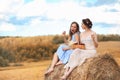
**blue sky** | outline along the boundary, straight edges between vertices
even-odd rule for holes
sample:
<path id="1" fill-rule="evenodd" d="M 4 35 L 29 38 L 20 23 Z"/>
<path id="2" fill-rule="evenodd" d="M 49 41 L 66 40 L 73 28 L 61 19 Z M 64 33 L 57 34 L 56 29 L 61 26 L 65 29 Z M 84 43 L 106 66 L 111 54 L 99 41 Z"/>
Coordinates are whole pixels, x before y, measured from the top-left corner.
<path id="1" fill-rule="evenodd" d="M 92 30 L 93 30 L 98 34 L 119 34 L 120 36 L 120 0 L 0 0 L 0 6 L 1 4 L 0 11 L 0 36 L 29 36 L 48 35 L 53 35 L 60 34 L 64 31 L 66 31 L 68 33 L 70 25 L 72 21 L 75 21 L 79 23 L 80 26 L 81 24 L 81 20 L 85 18 L 90 18 L 93 23 L 93 27 Z M 82 32 L 83 31 L 80 27 L 80 31 Z"/>

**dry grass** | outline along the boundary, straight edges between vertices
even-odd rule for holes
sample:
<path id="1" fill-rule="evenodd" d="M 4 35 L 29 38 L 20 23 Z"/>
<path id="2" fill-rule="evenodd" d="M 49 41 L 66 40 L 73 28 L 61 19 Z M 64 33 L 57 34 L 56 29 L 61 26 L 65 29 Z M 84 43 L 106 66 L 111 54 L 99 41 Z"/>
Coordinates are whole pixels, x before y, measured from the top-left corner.
<path id="1" fill-rule="evenodd" d="M 50 63 L 50 59 L 49 61 L 42 61 L 34 63 L 35 62 L 28 63 L 24 63 L 23 62 L 24 66 L 12 67 L 0 68 L 1 72 L 0 70 L 0 80 L 44 80 L 44 75 L 43 74 L 46 69 Z"/>
<path id="2" fill-rule="evenodd" d="M 23 63 L 24 66 L 12 67 L 10 67 L 0 68 L 1 72 L 0 70 L 0 80 L 44 80 L 44 76 L 43 75 L 45 71 L 50 64 L 51 60 L 47 60 L 49 61 L 44 61 L 29 63 Z M 113 55 L 114 59 L 115 58 L 119 65 L 120 65 L 120 41 L 116 42 L 110 41 L 106 42 L 99 42 L 99 46 L 97 50 L 99 54 L 103 54 L 108 53 L 112 55 Z"/>
<path id="3" fill-rule="evenodd" d="M 108 54 L 104 54 L 106 55 L 100 55 L 93 58 L 90 58 L 86 60 L 83 64 L 75 68 L 72 72 L 67 79 L 68 80 L 120 80 L 120 69 L 118 65 L 114 59 L 113 58 L 113 57 Z M 53 72 L 49 75 L 45 75 L 45 80 L 61 80 L 60 78 L 64 73 L 65 70 L 63 69 L 64 65 L 58 65 L 60 66 L 56 66 L 54 70 L 54 72 Z"/>
<path id="4" fill-rule="evenodd" d="M 107 53 L 112 55 L 118 63 L 120 66 L 120 41 L 108 41 L 106 42 L 99 42 L 99 47 L 97 48 L 98 54 L 103 54 Z"/>

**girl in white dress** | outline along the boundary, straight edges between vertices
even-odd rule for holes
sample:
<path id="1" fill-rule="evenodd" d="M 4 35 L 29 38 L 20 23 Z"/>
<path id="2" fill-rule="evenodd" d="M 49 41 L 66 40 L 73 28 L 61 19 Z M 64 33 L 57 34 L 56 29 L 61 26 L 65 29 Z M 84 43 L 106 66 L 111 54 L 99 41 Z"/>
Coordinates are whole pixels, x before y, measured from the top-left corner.
<path id="1" fill-rule="evenodd" d="M 70 54 L 70 58 L 68 62 L 65 66 L 66 69 L 64 74 L 61 78 L 62 80 L 66 80 L 69 75 L 73 69 L 79 65 L 81 65 L 85 60 L 86 59 L 92 57 L 94 57 L 96 54 L 96 49 L 98 46 L 97 36 L 95 32 L 91 30 L 92 26 L 92 21 L 91 23 L 90 19 L 87 18 L 82 20 L 82 26 L 81 24 L 82 29 L 86 30 L 80 34 L 80 37 L 81 43 L 85 44 L 85 49 L 78 49 L 80 48 L 75 49 L 71 55 Z"/>

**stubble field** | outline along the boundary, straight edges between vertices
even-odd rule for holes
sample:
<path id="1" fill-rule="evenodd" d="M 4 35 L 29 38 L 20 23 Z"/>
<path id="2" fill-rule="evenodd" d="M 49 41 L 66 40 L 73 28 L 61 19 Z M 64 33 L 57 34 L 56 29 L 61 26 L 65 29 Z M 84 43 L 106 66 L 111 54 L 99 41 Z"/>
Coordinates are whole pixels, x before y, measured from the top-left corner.
<path id="1" fill-rule="evenodd" d="M 23 66 L 19 66 L 13 67 L 15 66 L 5 67 L 0 67 L 0 80 L 44 80 L 44 73 L 46 69 L 47 69 L 51 62 L 51 60 L 46 60 L 48 61 L 33 62 L 27 63 L 29 62 L 20 63 L 24 65 Z M 97 48 L 98 54 L 107 54 L 105 53 L 112 55 L 120 66 L 120 41 L 109 41 L 107 42 L 99 42 L 99 47 Z"/>

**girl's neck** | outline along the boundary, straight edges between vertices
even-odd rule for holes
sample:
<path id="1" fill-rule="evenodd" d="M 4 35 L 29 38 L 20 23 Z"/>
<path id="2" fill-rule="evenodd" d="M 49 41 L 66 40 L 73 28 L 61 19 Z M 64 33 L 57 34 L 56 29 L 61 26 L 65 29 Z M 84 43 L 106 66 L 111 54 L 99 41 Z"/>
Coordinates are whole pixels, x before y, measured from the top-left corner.
<path id="1" fill-rule="evenodd" d="M 78 32 L 74 32 L 73 35 L 76 33 Z"/>
<path id="2" fill-rule="evenodd" d="M 90 32 L 91 30 L 87 28 L 86 27 L 85 32 Z"/>

